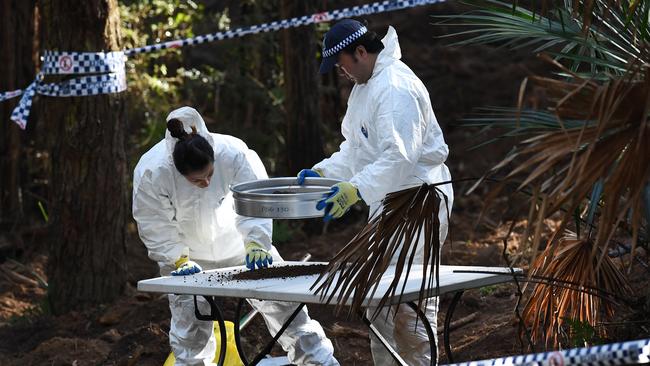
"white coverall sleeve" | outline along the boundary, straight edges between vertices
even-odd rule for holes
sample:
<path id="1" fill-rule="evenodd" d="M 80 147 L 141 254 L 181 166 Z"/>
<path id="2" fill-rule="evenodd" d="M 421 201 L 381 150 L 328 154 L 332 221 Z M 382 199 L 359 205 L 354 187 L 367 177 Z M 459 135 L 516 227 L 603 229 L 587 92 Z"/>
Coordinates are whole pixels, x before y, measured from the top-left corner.
<path id="1" fill-rule="evenodd" d="M 317 169 L 323 172 L 324 177 L 342 180 L 348 180 L 352 178 L 353 174 L 349 162 L 352 157 L 350 144 L 348 140 L 348 132 L 347 125 L 344 121 L 342 125 L 342 133 L 344 137 L 344 141 L 340 145 L 339 150 L 326 159 L 315 165 L 312 169 Z"/>
<path id="2" fill-rule="evenodd" d="M 370 205 L 383 199 L 387 193 L 401 189 L 396 181 L 396 177 L 405 178 L 411 174 L 423 151 L 423 137 L 426 132 L 427 125 L 422 111 L 415 96 L 407 90 L 399 90 L 395 88 L 385 88 L 377 97 L 374 103 L 377 107 L 374 113 L 372 122 L 378 138 L 378 157 L 373 163 L 367 165 L 349 181 L 358 188 L 364 201 Z"/>
<path id="3" fill-rule="evenodd" d="M 147 248 L 149 257 L 153 260 L 163 264 L 172 264 L 179 259 L 184 248 L 185 247 L 180 238 L 180 232 L 174 219 L 175 215 L 175 210 L 170 200 L 169 195 L 162 191 L 158 186 L 153 184 L 151 171 L 146 171 L 142 177 L 140 183 L 135 188 L 133 199 L 133 216 L 137 223 L 139 236 Z"/>
<path id="4" fill-rule="evenodd" d="M 269 250 L 272 248 L 272 220 L 237 215 L 235 219 L 235 224 L 245 243 L 256 242 L 262 245 Z M 245 153 L 243 152 L 237 155 L 234 162 L 235 172 L 232 185 L 249 181 L 268 178 L 266 171 L 258 155 L 254 151 L 249 149 Z"/>

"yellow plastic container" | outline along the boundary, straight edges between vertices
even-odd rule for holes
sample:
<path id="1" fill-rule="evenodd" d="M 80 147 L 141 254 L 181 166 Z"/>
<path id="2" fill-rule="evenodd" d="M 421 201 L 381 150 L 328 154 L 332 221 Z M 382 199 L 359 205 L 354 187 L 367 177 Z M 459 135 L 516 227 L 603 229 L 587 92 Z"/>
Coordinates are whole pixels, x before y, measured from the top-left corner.
<path id="1" fill-rule="evenodd" d="M 234 336 L 234 323 L 229 321 L 225 322 L 226 327 L 227 339 L 226 352 L 224 366 L 242 366 L 243 364 L 237 351 Z M 217 363 L 220 351 L 221 343 L 220 336 L 219 323 L 215 321 L 213 324 L 217 347 L 213 362 Z M 174 366 L 175 361 L 174 352 L 170 353 L 163 366 Z"/>

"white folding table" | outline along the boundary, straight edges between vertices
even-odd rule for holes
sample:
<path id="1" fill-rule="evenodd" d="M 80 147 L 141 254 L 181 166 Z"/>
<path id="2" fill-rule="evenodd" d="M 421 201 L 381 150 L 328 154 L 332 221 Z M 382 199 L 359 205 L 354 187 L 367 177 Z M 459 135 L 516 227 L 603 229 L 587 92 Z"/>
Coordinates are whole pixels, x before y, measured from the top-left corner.
<path id="1" fill-rule="evenodd" d="M 234 297 L 240 299 L 236 310 L 234 322 L 235 341 L 240 357 L 245 365 L 255 365 L 270 351 L 274 344 L 298 313 L 307 303 L 320 304 L 326 303 L 326 297 L 315 294 L 310 290 L 318 275 L 250 280 L 239 280 L 229 279 L 233 274 L 248 270 L 245 266 L 209 270 L 189 276 L 170 276 L 138 281 L 138 291 L 194 295 L 196 318 L 203 320 L 215 320 L 219 322 L 222 342 L 219 366 L 223 363 L 225 356 L 226 330 L 223 317 L 214 297 Z M 273 339 L 255 359 L 249 363 L 241 348 L 239 329 L 240 313 L 245 299 L 252 299 L 295 302 L 300 304 Z M 451 266 L 442 264 L 439 269 L 439 287 L 434 285 L 428 290 L 427 297 L 453 292 L 455 293 L 446 315 L 444 334 L 445 346 L 449 360 L 453 363 L 449 341 L 449 325 L 456 305 L 465 290 L 512 281 L 514 277 L 521 275 L 521 270 L 501 267 Z M 402 297 L 396 296 L 390 299 L 390 304 L 404 303 L 417 313 L 428 334 L 432 353 L 437 350 L 433 332 L 428 320 L 422 311 L 418 309 L 416 303 L 419 298 L 422 275 L 422 266 L 415 265 L 411 268 Z M 394 267 L 389 267 L 373 295 L 366 299 L 365 306 L 376 306 L 395 276 Z M 360 314 L 361 318 L 400 364 L 407 365 L 382 336 L 364 314 Z M 196 305 L 196 296 L 203 296 L 211 306 L 211 314 L 201 314 Z M 328 264 L 323 262 L 302 262 L 286 261 L 272 266 L 299 266 L 319 264 Z M 432 354 L 432 365 L 436 362 L 436 355 Z"/>

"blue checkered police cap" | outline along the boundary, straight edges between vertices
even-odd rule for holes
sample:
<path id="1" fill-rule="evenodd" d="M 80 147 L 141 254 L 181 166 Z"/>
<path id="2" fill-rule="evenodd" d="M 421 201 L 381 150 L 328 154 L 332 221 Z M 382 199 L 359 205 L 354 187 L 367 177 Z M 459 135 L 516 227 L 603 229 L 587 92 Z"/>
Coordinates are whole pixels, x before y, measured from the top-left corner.
<path id="1" fill-rule="evenodd" d="M 361 22 L 351 19 L 344 19 L 337 23 L 326 33 L 323 41 L 322 60 L 320 67 L 320 73 L 323 74 L 330 72 L 337 62 L 339 52 L 368 32 L 367 28 Z"/>

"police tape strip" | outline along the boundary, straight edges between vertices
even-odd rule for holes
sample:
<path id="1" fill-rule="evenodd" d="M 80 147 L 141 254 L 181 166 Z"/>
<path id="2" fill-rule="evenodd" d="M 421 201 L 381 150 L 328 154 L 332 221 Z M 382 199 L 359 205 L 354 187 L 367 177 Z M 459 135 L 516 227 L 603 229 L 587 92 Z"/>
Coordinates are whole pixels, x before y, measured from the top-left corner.
<path id="1" fill-rule="evenodd" d="M 23 94 L 23 90 L 22 89 L 18 89 L 18 90 L 11 91 L 0 93 L 0 101 L 6 100 L 9 99 L 14 98 Z"/>
<path id="2" fill-rule="evenodd" d="M 17 123 L 21 129 L 25 129 L 31 108 L 34 96 L 36 92 L 42 95 L 60 97 L 66 97 L 87 96 L 103 94 L 116 93 L 126 90 L 126 78 L 124 72 L 121 72 L 90 76 L 85 76 L 72 79 L 57 83 L 44 83 L 37 81 L 31 84 L 27 89 L 16 108 L 12 112 L 11 119 Z"/>
<path id="3" fill-rule="evenodd" d="M 94 53 L 65 52 L 45 51 L 43 57 L 44 63 L 42 69 L 42 74 L 51 74 L 55 75 L 68 74 L 114 73 L 119 72 L 124 69 L 125 55 L 122 51 Z"/>
<path id="4" fill-rule="evenodd" d="M 126 57 L 122 51 L 111 52 L 87 53 L 65 52 L 45 51 L 42 70 L 37 76 L 34 82 L 25 90 L 18 105 L 12 112 L 11 119 L 17 123 L 21 129 L 25 129 L 35 94 L 58 97 L 70 97 L 87 96 L 103 94 L 116 93 L 126 90 L 125 63 Z M 85 75 L 54 83 L 43 83 L 44 75 Z"/>
<path id="5" fill-rule="evenodd" d="M 31 84 L 25 90 L 21 99 L 17 107 L 13 111 L 10 118 L 19 125 L 21 129 L 25 129 L 32 103 L 36 90 L 38 84 L 36 81 Z M 39 76 L 37 76 L 38 81 Z"/>
<path id="6" fill-rule="evenodd" d="M 443 2 L 447 0 L 387 0 L 369 4 L 340 9 L 256 25 L 179 40 L 175 40 L 122 51 L 91 53 L 44 51 L 42 69 L 35 81 L 24 90 L 18 90 L 0 93 L 0 102 L 22 95 L 19 105 L 14 109 L 11 117 L 23 130 L 26 126 L 33 99 L 36 93 L 56 97 L 97 95 L 120 92 L 126 90 L 124 65 L 127 56 L 148 52 L 199 44 L 260 33 L 359 16 L 398 10 Z M 46 84 L 42 82 L 44 75 L 79 75 L 82 74 L 101 74 L 103 75 L 79 77 L 59 83 Z"/>
<path id="7" fill-rule="evenodd" d="M 586 348 L 577 348 L 564 351 L 542 353 L 507 357 L 489 360 L 467 362 L 463 363 L 450 364 L 445 366 L 563 366 L 575 365 L 590 366 L 599 366 L 641 364 L 650 363 L 650 339 L 641 340 L 619 343 L 615 343 Z"/>
<path id="8" fill-rule="evenodd" d="M 443 2 L 447 0 L 396 0 L 391 1 L 385 1 L 334 10 L 329 12 L 323 12 L 251 26 L 237 28 L 232 30 L 193 37 L 181 40 L 168 41 L 163 43 L 136 48 L 125 51 L 127 56 L 140 53 L 156 51 L 171 48 L 178 48 L 190 45 L 195 45 L 213 41 L 246 36 L 244 35 L 266 32 L 295 27 L 359 16 L 386 12 Z"/>

